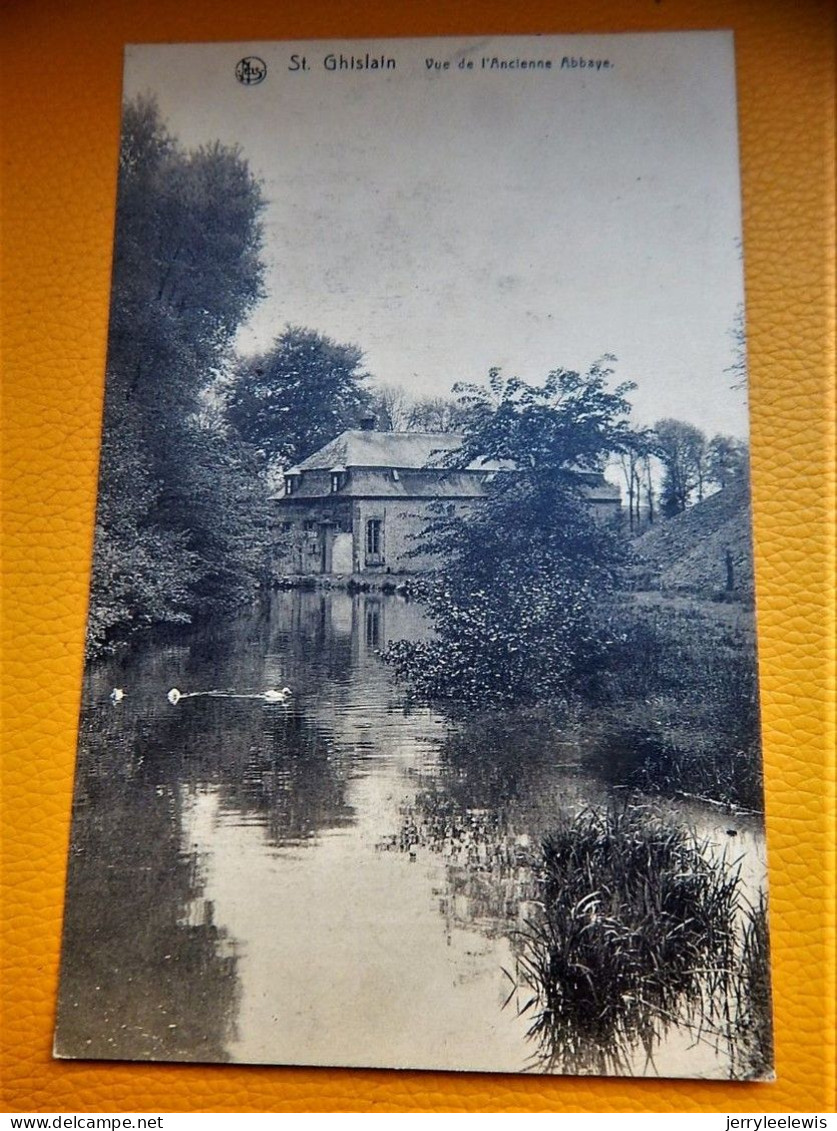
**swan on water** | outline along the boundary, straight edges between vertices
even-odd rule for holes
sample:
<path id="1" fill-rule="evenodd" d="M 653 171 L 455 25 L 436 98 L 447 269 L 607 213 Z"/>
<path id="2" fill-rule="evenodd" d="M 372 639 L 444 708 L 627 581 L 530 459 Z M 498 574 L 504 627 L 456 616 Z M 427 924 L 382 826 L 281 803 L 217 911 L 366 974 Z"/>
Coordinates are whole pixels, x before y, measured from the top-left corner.
<path id="1" fill-rule="evenodd" d="M 264 692 L 262 698 L 270 702 L 286 702 L 292 693 L 290 688 L 285 687 L 280 690 L 270 689 Z"/>
<path id="2" fill-rule="evenodd" d="M 285 687 L 280 690 L 269 689 L 259 694 L 249 694 L 243 693 L 211 691 L 183 693 L 176 687 L 169 690 L 166 697 L 171 704 L 176 705 L 182 698 L 202 696 L 221 698 L 261 699 L 267 702 L 273 702 L 286 703 L 292 694 L 291 688 Z"/>
<path id="3" fill-rule="evenodd" d="M 110 694 L 110 699 L 113 704 L 119 703 L 124 699 L 125 693 L 123 689 L 117 687 L 112 690 Z"/>

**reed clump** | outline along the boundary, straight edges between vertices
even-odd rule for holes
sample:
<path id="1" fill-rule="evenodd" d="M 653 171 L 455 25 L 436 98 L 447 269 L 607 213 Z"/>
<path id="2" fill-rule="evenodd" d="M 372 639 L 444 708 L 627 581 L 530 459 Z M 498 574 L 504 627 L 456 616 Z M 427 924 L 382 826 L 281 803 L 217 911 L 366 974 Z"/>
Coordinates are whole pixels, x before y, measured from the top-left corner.
<path id="1" fill-rule="evenodd" d="M 772 1016 L 772 1001 L 770 977 L 770 957 L 767 898 L 762 891 L 755 906 L 748 907 L 741 932 L 738 969 L 740 974 L 735 983 L 737 1034 L 736 1046 L 738 1054 L 737 1075 L 743 1079 L 772 1079 L 773 1053 Z"/>
<path id="2" fill-rule="evenodd" d="M 532 996 L 519 1009 L 531 1018 L 530 1035 L 537 1043 L 537 1066 L 551 1070 L 598 1073 L 629 1072 L 637 1052 L 650 1060 L 662 1035 L 674 1023 L 692 1028 L 695 1040 L 711 1039 L 721 1020 L 729 1021 L 735 997 L 729 992 L 735 974 L 740 912 L 738 869 L 724 860 L 712 859 L 689 830 L 665 824 L 645 810 L 628 806 L 621 810 L 588 811 L 568 820 L 543 841 L 540 871 L 542 914 L 522 932 L 516 983 L 518 991 L 525 986 Z"/>

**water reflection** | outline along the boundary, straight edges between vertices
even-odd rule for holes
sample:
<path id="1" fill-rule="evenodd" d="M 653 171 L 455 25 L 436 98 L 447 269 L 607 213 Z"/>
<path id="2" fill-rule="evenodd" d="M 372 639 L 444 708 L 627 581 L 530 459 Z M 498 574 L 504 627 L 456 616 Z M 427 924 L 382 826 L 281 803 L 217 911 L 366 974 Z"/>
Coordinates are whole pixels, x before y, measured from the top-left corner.
<path id="1" fill-rule="evenodd" d="M 404 1066 L 519 1071 L 531 1063 L 530 1019 L 505 1004 L 528 924 L 535 920 L 542 895 L 535 850 L 557 819 L 613 797 L 612 787 L 588 769 L 582 723 L 535 713 L 513 718 L 491 714 L 456 724 L 428 709 L 407 705 L 378 653 L 393 639 L 426 637 L 430 631 L 418 607 L 394 595 L 289 591 L 253 613 L 170 640 L 148 640 L 126 657 L 94 666 L 87 675 L 78 769 L 57 1045 L 63 1055 L 155 1059 Z M 719 1060 L 690 1050 L 682 1032 L 667 1033 L 657 1070 L 718 1074 Z M 293 689 L 289 703 L 208 696 L 167 702 L 172 685 L 186 692 L 215 690 L 257 694 L 273 686 Z M 758 827 L 736 826 L 756 886 L 762 866 Z M 692 814 L 721 852 L 726 830 L 702 809 Z M 112 705 L 111 688 L 125 688 L 125 699 Z"/>
<path id="2" fill-rule="evenodd" d="M 65 939 L 56 1045 L 57 1055 L 136 1059 L 225 1060 L 232 1037 L 240 988 L 237 976 L 237 944 L 228 931 L 215 922 L 214 907 L 204 894 L 204 862 L 199 853 L 183 848 L 182 828 L 188 792 L 178 784 L 159 780 L 149 773 L 142 754 L 142 728 L 128 726 L 121 739 L 108 742 L 99 729 L 102 710 L 87 711 L 82 729 L 82 756 L 77 773 L 75 815 L 65 918 Z"/>

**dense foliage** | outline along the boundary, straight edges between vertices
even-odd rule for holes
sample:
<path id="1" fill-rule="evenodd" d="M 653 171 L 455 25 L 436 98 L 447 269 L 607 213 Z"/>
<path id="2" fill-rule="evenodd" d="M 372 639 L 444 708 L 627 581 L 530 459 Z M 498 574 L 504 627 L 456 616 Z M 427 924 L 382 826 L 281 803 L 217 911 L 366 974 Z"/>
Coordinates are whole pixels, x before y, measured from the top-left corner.
<path id="1" fill-rule="evenodd" d="M 586 498 L 584 473 L 598 474 L 608 453 L 619 449 L 627 439 L 628 385 L 608 389 L 609 369 L 598 364 L 585 374 L 564 370 L 553 371 L 540 388 L 492 373 L 488 388 L 462 387 L 460 393 L 469 408 L 463 447 L 450 458 L 451 465 L 462 467 L 480 461 L 487 465 L 489 496 L 458 514 L 439 513 L 426 530 L 419 549 L 437 553 L 442 563 L 426 595 L 437 633 L 433 641 L 395 643 L 386 654 L 417 696 L 424 699 L 448 698 L 473 704 L 509 700 L 524 702 L 560 696 L 574 680 L 583 679 L 604 646 L 594 613 L 599 596 L 611 587 L 624 550 L 618 532 L 595 516 Z"/>
<path id="2" fill-rule="evenodd" d="M 261 295 L 261 190 L 238 151 L 215 144 L 188 152 L 169 134 L 153 101 L 139 99 L 124 108 L 108 352 L 107 390 L 88 644 L 93 650 L 147 623 L 187 621 L 200 612 L 221 607 L 252 591 L 261 576 L 263 506 L 258 505 L 259 480 L 252 472 L 252 453 L 227 432 L 212 408 L 213 387 L 229 356 L 233 335 Z"/>

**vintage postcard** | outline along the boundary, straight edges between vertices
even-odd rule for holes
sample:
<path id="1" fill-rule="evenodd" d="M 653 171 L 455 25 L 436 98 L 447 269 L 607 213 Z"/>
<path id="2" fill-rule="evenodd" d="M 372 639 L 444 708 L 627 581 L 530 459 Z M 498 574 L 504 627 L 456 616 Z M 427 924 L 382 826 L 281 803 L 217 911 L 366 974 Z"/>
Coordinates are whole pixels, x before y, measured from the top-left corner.
<path id="1" fill-rule="evenodd" d="M 728 32 L 599 36 L 134 46 L 126 56 L 102 455 L 55 1050 L 58 1057 L 750 1079 L 772 1077 L 767 894 L 751 547 L 741 231 L 733 40 Z"/>

